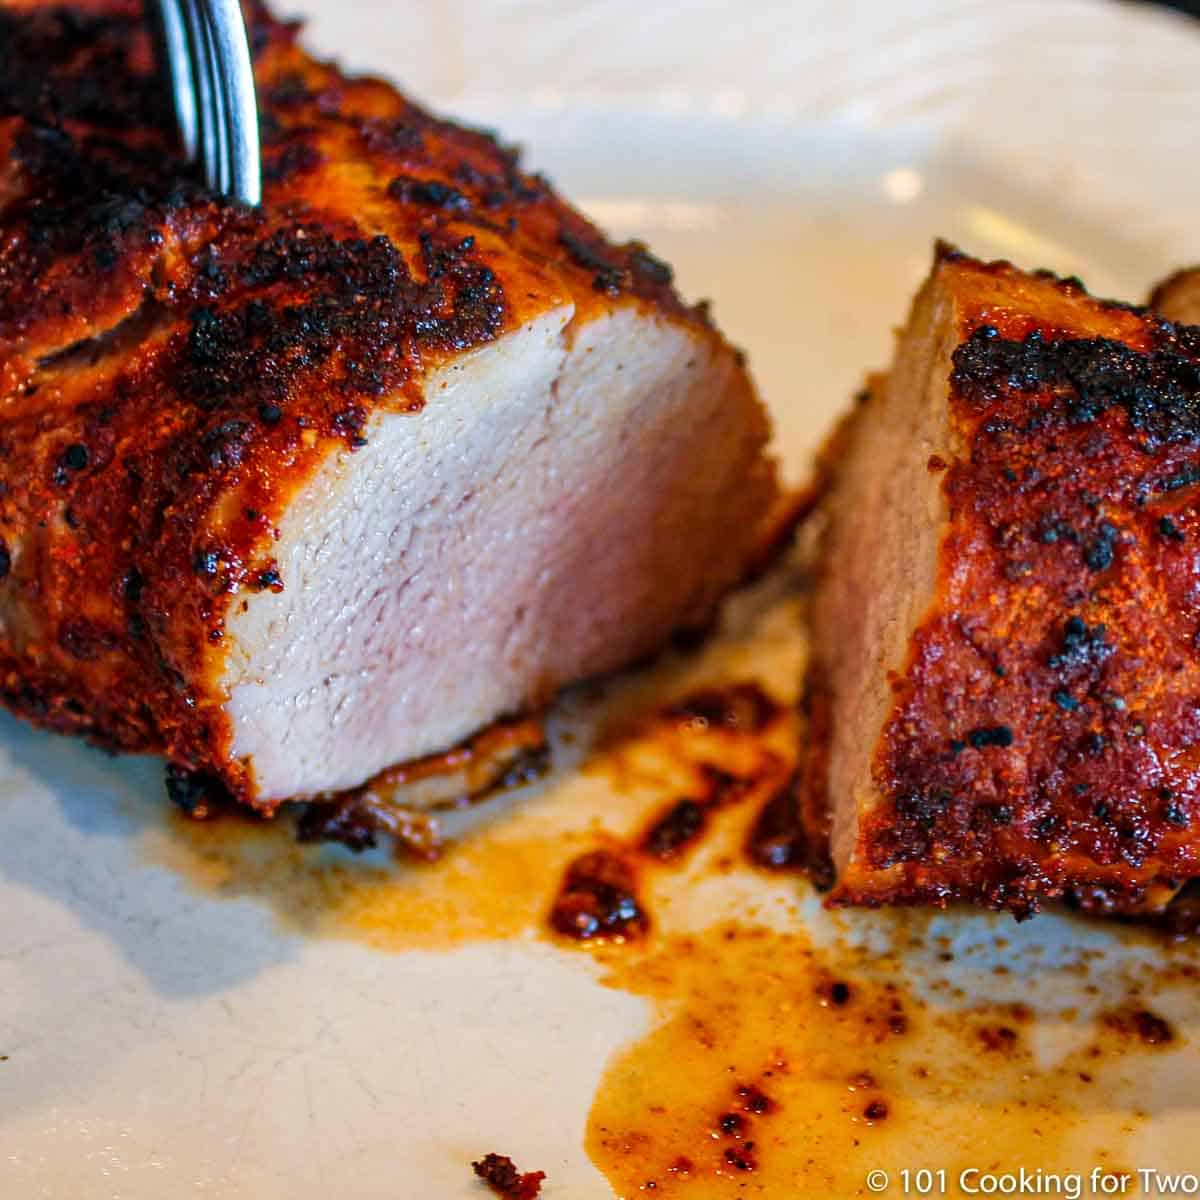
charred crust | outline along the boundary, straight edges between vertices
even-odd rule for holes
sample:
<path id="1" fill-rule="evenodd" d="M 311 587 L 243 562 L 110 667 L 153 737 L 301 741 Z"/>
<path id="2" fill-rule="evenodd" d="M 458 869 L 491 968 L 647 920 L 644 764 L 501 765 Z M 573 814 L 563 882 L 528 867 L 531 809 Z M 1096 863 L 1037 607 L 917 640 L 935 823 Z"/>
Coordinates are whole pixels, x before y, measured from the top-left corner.
<path id="1" fill-rule="evenodd" d="M 619 295 L 625 282 L 623 269 L 615 254 L 600 238 L 587 237 L 568 229 L 559 231 L 558 240 L 572 262 L 584 270 L 592 273 L 594 290 L 615 296 Z"/>
<path id="2" fill-rule="evenodd" d="M 968 733 L 966 739 L 971 748 L 978 749 L 993 747 L 1005 749 L 1012 745 L 1014 739 L 1012 731 L 1008 726 L 1002 725 L 976 727 Z"/>
<path id="3" fill-rule="evenodd" d="M 415 279 L 402 255 L 386 237 L 336 239 L 319 225 L 299 225 L 277 230 L 244 254 L 239 247 L 217 264 L 222 276 L 256 292 L 252 300 L 217 308 L 201 305 L 189 312 L 189 333 L 180 364 L 180 389 L 200 407 L 209 410 L 252 404 L 265 424 L 275 424 L 286 400 L 295 396 L 304 379 L 318 376 L 338 396 L 371 400 L 399 390 L 410 376 L 411 363 L 396 344 L 420 347 L 425 353 L 460 351 L 495 338 L 504 323 L 504 297 L 493 271 L 460 252 L 461 242 L 426 233 L 422 243 L 428 279 Z M 326 415 L 326 432 L 351 440 L 360 435 L 366 409 L 339 409 Z M 268 298 L 272 289 L 285 289 L 286 303 L 271 304 Z"/>
<path id="4" fill-rule="evenodd" d="M 1108 338 L 1047 338 L 1041 330 L 1035 330 L 1019 341 L 1002 338 L 994 325 L 980 325 L 953 354 L 952 384 L 967 403 L 978 409 L 987 409 L 1011 392 L 1046 393 L 1048 403 L 1070 426 L 1096 421 L 1112 408 L 1123 409 L 1131 427 L 1140 433 L 1149 449 L 1172 443 L 1194 441 L 1200 434 L 1200 368 L 1196 360 L 1197 343 L 1195 332 L 1160 323 L 1153 332 L 1153 347 L 1146 352 Z"/>
<path id="5" fill-rule="evenodd" d="M 469 198 L 457 188 L 435 179 L 418 179 L 408 176 L 398 176 L 388 185 L 388 196 L 405 204 L 414 204 L 451 212 L 466 213 L 472 208 Z"/>
<path id="6" fill-rule="evenodd" d="M 165 785 L 168 797 L 177 808 L 188 817 L 197 820 L 209 819 L 232 805 L 232 798 L 220 780 L 210 773 L 200 770 L 192 770 L 171 762 L 166 768 Z"/>

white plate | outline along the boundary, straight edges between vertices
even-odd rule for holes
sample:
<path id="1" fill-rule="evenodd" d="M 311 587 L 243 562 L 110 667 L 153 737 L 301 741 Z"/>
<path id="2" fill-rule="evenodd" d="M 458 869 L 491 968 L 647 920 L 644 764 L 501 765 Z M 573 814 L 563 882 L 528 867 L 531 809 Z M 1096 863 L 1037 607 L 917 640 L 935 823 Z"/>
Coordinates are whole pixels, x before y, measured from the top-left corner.
<path id="1" fill-rule="evenodd" d="M 642 236 L 676 265 L 684 292 L 714 297 L 717 320 L 749 351 L 793 479 L 866 367 L 887 362 L 890 336 L 940 234 L 973 251 L 1080 274 L 1099 291 L 1136 299 L 1159 274 L 1200 254 L 1195 112 L 1200 111 L 1200 35 L 1184 20 L 1151 10 L 1082 0 L 959 0 L 654 4 L 639 0 L 498 0 L 491 4 L 310 0 L 310 44 L 402 80 L 430 103 L 503 130 L 617 236 Z M 583 1150 L 584 1125 L 606 1061 L 653 1018 L 644 1000 L 600 985 L 590 957 L 529 939 L 397 952 L 325 912 L 318 891 L 250 875 L 220 884 L 199 843 L 166 818 L 157 763 L 117 760 L 4 719 L 0 733 L 0 1195 L 141 1200 L 205 1196 L 292 1200 L 481 1196 L 466 1162 L 493 1148 L 549 1173 L 546 1197 L 586 1200 L 612 1193 Z M 1081 1170 L 1135 1108 L 1150 1114 L 1117 1151 L 1125 1166 L 1196 1167 L 1194 1136 L 1200 1117 L 1200 1059 L 1185 1036 L 1181 1048 L 1131 1072 L 1130 1093 L 1091 1114 L 1074 1135 Z M 692 678 L 758 671 L 788 695 L 801 651 L 788 604 L 766 591 L 699 660 L 675 660 L 618 688 L 610 704 L 648 703 Z M 488 819 L 577 830 L 594 818 L 618 833 L 643 818 L 646 796 L 601 772 L 574 773 L 591 709 L 576 697 L 558 723 L 576 734 L 550 787 Z M 1055 918 L 1010 931 L 1016 995 L 1042 985 L 1040 1012 L 1103 1001 L 1049 964 L 1107 948 L 1114 971 L 1137 965 L 1138 947 L 1115 951 L 1108 931 Z M 787 911 L 797 883 L 707 883 L 706 911 L 719 913 L 747 886 L 825 939 L 834 926 L 803 899 L 803 919 Z M 942 971 L 971 998 L 1002 987 L 979 961 Z M 960 945 L 989 943 L 999 928 L 988 918 L 951 918 L 941 927 Z M 1183 1033 L 1198 1029 L 1190 997 L 1176 993 L 1160 1001 Z M 1038 1022 L 1043 1061 L 1070 1029 L 1062 1016 Z M 938 1134 L 927 1135 L 924 1162 L 863 1162 L 861 1167 L 937 1166 Z M 864 919 L 853 927 L 874 938 L 883 927 Z M 682 902 L 663 921 L 691 921 Z M 470 906 L 468 886 L 445 902 Z"/>

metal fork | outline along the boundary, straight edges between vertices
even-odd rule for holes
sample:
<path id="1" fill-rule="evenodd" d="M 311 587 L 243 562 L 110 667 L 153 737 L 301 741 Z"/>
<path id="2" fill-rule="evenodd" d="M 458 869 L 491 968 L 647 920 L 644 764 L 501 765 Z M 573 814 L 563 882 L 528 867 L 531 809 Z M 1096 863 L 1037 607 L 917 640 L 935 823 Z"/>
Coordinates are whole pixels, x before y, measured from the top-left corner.
<path id="1" fill-rule="evenodd" d="M 167 64 L 179 132 L 188 160 L 202 159 L 207 186 L 246 204 L 257 205 L 261 199 L 261 168 L 257 102 L 245 24 L 238 0 L 156 0 L 161 44 Z"/>

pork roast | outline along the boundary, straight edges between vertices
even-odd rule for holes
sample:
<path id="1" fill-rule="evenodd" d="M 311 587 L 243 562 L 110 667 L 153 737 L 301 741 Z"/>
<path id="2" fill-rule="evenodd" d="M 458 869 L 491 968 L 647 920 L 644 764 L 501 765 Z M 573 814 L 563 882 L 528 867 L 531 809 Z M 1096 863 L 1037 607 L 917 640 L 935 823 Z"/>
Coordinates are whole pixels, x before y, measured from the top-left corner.
<path id="1" fill-rule="evenodd" d="M 1139 310 L 1094 299 L 1075 281 L 979 262 L 943 246 L 901 334 L 890 375 L 877 379 L 827 449 L 823 558 L 812 610 L 813 657 L 806 692 L 814 743 L 799 790 L 804 820 L 829 849 L 834 904 L 971 901 L 1026 914 L 1057 898 L 1100 910 L 1143 910 L 1163 904 L 1182 880 L 1200 874 L 1200 398 L 1200 329 L 1177 326 Z"/>
<path id="2" fill-rule="evenodd" d="M 766 419 L 738 353 L 672 289 L 671 270 L 639 244 L 614 246 L 490 135 L 436 119 L 378 80 L 348 77 L 299 49 L 295 30 L 255 8 L 250 19 L 264 148 L 264 205 L 252 210 L 212 197 L 178 158 L 167 94 L 156 76 L 139 6 L 115 0 L 73 9 L 0 9 L 0 692 L 6 705 L 34 721 L 124 750 L 160 752 L 185 768 L 213 773 L 239 798 L 269 810 L 281 799 L 351 788 L 389 765 L 443 751 L 499 717 L 542 704 L 567 681 L 620 667 L 656 649 L 674 629 L 702 625 L 764 547 L 778 493 Z"/>

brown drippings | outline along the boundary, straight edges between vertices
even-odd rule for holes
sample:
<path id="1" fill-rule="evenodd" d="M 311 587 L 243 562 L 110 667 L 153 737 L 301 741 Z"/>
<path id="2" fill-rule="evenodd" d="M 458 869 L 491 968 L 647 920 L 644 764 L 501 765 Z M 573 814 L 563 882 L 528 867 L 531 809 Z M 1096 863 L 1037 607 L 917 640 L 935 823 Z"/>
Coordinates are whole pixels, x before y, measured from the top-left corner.
<path id="1" fill-rule="evenodd" d="M 599 938 L 588 944 L 607 985 L 646 997 L 658 1014 L 649 1033 L 614 1056 L 599 1086 L 586 1133 L 586 1150 L 620 1196 L 857 1195 L 867 1170 L 933 1162 L 950 1170 L 976 1164 L 983 1144 L 989 1161 L 1070 1168 L 1078 1140 L 1107 1145 L 1127 1162 L 1126 1142 L 1163 1095 L 1139 1080 L 1145 1064 L 1167 1063 L 1188 1038 L 1179 1032 L 1169 1044 L 1140 1033 L 1133 1014 L 1173 1011 L 1156 1001 L 1153 986 L 1192 987 L 1197 974 L 1181 950 L 1153 947 L 1155 978 L 1117 979 L 1083 965 L 1061 968 L 1019 958 L 1004 925 L 994 941 L 1008 979 L 1020 985 L 1006 1003 L 992 1002 L 992 975 L 969 996 L 956 992 L 970 956 L 945 937 L 930 937 L 926 913 L 802 917 L 811 896 L 803 879 L 751 870 L 740 854 L 766 801 L 780 794 L 792 771 L 793 724 L 788 713 L 754 733 L 758 720 L 696 720 L 696 705 L 684 700 L 623 726 L 621 736 L 595 750 L 564 796 L 553 789 L 453 815 L 474 822 L 434 866 L 293 843 L 288 830 L 270 822 L 176 820 L 176 829 L 152 842 L 153 857 L 178 867 L 206 891 L 264 901 L 288 930 L 355 939 L 385 949 L 452 948 L 480 940 L 547 935 L 560 879 L 594 880 L 598 850 L 609 882 L 627 886 L 650 929 L 618 946 Z M 705 800 L 706 832 L 665 864 L 637 853 L 649 827 L 681 798 Z M 805 929 L 859 929 L 874 922 L 887 932 L 887 953 L 814 945 Z M 1082 1043 L 1048 1066 L 1034 1058 L 1038 1032 L 1057 1021 L 1087 1030 Z M 1035 981 L 1039 972 L 1056 975 L 1052 995 L 1076 1008 L 1038 1008 Z M 1147 937 L 1115 925 L 1113 942 Z M 983 1045 L 1000 1028 L 1000 1038 L 1001 1053 Z"/>
<path id="2" fill-rule="evenodd" d="M 429 812 L 481 801 L 541 777 L 548 770 L 549 750 L 541 720 L 530 717 L 499 721 L 446 752 L 385 769 L 362 786 L 342 793 L 322 796 L 307 804 L 296 829 L 302 842 L 334 841 L 356 852 L 375 847 L 379 834 L 390 838 L 397 854 L 433 861 L 441 852 L 441 828 Z"/>
<path id="3" fill-rule="evenodd" d="M 720 688 L 704 688 L 667 705 L 642 726 L 624 730 L 624 740 L 609 749 L 618 761 L 638 758 L 642 770 L 646 759 L 665 758 L 668 778 L 678 773 L 688 780 L 687 795 L 672 802 L 622 854 L 604 848 L 573 862 L 567 870 L 558 899 L 550 912 L 550 927 L 557 933 L 577 940 L 610 939 L 625 941 L 641 937 L 650 925 L 649 914 L 638 896 L 630 856 L 637 852 L 658 866 L 677 865 L 711 827 L 711 815 L 762 791 L 787 772 L 787 760 L 763 740 L 763 734 L 779 721 L 785 710 L 755 682 L 739 682 Z"/>
<path id="4" fill-rule="evenodd" d="M 741 682 L 718 688 L 701 689 L 663 709 L 664 719 L 678 723 L 689 730 L 725 729 L 741 733 L 761 733 L 781 715 L 781 707 L 756 682 Z"/>
<path id="5" fill-rule="evenodd" d="M 795 792 L 795 778 L 789 778 L 769 796 L 752 828 L 746 843 L 746 852 L 751 862 L 760 867 L 772 870 L 803 870 L 808 863 L 809 857 L 807 841 L 800 819 L 799 805 Z"/>
<path id="6" fill-rule="evenodd" d="M 376 847 L 379 833 L 386 833 L 392 840 L 395 851 L 431 863 L 440 856 L 442 847 L 439 825 L 431 814 L 387 802 L 372 803 L 369 792 L 355 791 L 346 794 L 334 802 L 307 804 L 297 823 L 297 838 L 302 843 L 336 842 L 357 853 Z"/>
<path id="7" fill-rule="evenodd" d="M 707 820 L 706 806 L 702 801 L 686 798 L 673 804 L 650 828 L 642 840 L 640 848 L 643 852 L 660 861 L 669 861 L 679 856 L 703 834 Z"/>
<path id="8" fill-rule="evenodd" d="M 566 872 L 562 889 L 551 911 L 549 924 L 559 934 L 577 940 L 601 939 L 622 942 L 642 937 L 649 929 L 649 920 L 637 896 L 637 882 L 634 870 L 626 859 L 608 850 L 594 850 L 572 861 Z"/>
<path id="9" fill-rule="evenodd" d="M 848 949 L 819 950 L 801 933 L 731 923 L 693 934 L 663 935 L 642 954 L 605 955 L 609 985 L 650 997 L 660 1013 L 654 1029 L 612 1061 L 594 1101 L 586 1138 L 588 1152 L 618 1195 L 706 1197 L 863 1195 L 867 1171 L 886 1168 L 898 1190 L 900 1168 L 932 1164 L 948 1170 L 947 1194 L 959 1196 L 958 1171 L 990 1164 L 1077 1171 L 1076 1138 L 1120 1152 L 1144 1121 L 1149 1089 L 1137 1084 L 1139 1064 L 1153 1064 L 1137 1037 L 1098 1014 L 1089 1041 L 1046 1066 L 1013 1028 L 1015 1006 L 959 1000 L 928 971 L 929 960 L 902 975 L 900 960 Z M 979 1071 L 981 1040 L 1004 1048 Z"/>
<path id="10" fill-rule="evenodd" d="M 1104 1014 L 1103 1020 L 1108 1029 L 1122 1036 L 1135 1038 L 1147 1046 L 1160 1046 L 1169 1044 L 1175 1040 L 1174 1030 L 1168 1021 L 1150 1010 L 1142 1008 L 1138 1009 L 1115 1011 Z"/>
<path id="11" fill-rule="evenodd" d="M 522 937 L 550 927 L 558 886 L 570 864 L 600 847 L 631 859 L 648 819 L 670 796 L 696 796 L 710 813 L 709 836 L 723 828 L 743 798 L 750 803 L 788 773 L 793 734 L 784 709 L 759 686 L 740 682 L 726 688 L 705 688 L 703 707 L 716 721 L 679 720 L 690 699 L 657 709 L 626 725 L 621 743 L 597 754 L 585 771 L 585 784 L 573 783 L 570 804 L 560 803 L 552 788 L 512 805 L 502 798 L 482 807 L 438 817 L 450 836 L 436 844 L 440 861 L 430 866 L 436 843 L 395 805 L 383 806 L 391 837 L 420 834 L 415 847 L 424 851 L 395 862 L 381 852 L 352 857 L 336 847 L 294 844 L 295 815 L 284 809 L 272 822 L 248 817 L 239 808 L 216 821 L 174 820 L 169 836 L 152 838 L 150 855 L 182 872 L 203 890 L 230 896 L 252 896 L 269 905 L 284 928 L 312 935 L 347 937 L 392 950 L 449 948 L 472 942 Z M 360 828 L 356 806 L 301 817 L 300 828 L 313 836 L 313 821 L 333 820 L 341 842 L 366 847 L 380 827 L 374 819 Z M 659 884 L 649 879 L 644 895 L 630 888 L 638 914 L 619 935 L 631 938 L 648 924 Z M 533 723 L 513 722 L 500 749 L 526 749 L 540 743 L 541 729 Z M 496 755 L 475 750 L 470 761 L 495 761 Z M 460 818 L 471 826 L 458 838 L 453 825 Z"/>
<path id="12" fill-rule="evenodd" d="M 514 814 L 510 826 L 480 830 L 478 835 L 446 846 L 436 864 L 378 854 L 353 857 L 338 849 L 296 843 L 286 813 L 267 823 L 234 818 L 199 823 L 180 816 L 164 835 L 153 837 L 149 849 L 153 859 L 175 868 L 203 892 L 228 897 L 251 897 L 268 905 L 285 932 L 354 939 L 384 950 L 449 949 L 473 942 L 517 938 L 536 930 L 552 899 L 556 866 L 582 850 L 590 834 L 586 829 L 541 834 L 523 815 Z"/>

